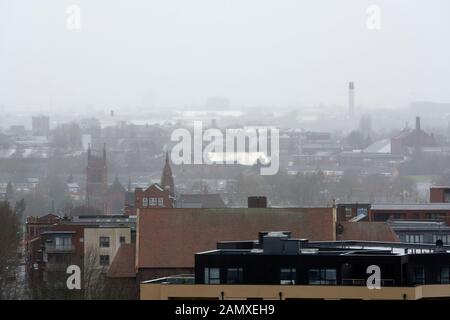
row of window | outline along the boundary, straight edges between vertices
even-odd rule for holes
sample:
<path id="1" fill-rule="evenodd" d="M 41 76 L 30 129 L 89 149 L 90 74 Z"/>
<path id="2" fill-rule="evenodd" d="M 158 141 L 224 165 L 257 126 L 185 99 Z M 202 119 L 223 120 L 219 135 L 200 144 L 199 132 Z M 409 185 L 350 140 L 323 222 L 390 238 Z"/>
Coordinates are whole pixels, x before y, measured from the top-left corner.
<path id="1" fill-rule="evenodd" d="M 109 248 L 110 246 L 110 237 L 106 236 L 100 236 L 99 239 L 99 246 L 103 248 Z M 122 244 L 126 242 L 126 240 L 125 236 L 120 236 L 119 240 L 120 244 Z"/>
<path id="2" fill-rule="evenodd" d="M 424 243 L 424 236 L 421 234 L 406 234 L 405 237 L 405 242 L 410 243 Z"/>
<path id="3" fill-rule="evenodd" d="M 450 235 L 433 235 L 433 243 L 436 243 L 438 239 L 439 240 L 443 240 L 441 241 L 445 244 L 450 244 Z"/>
<path id="4" fill-rule="evenodd" d="M 336 269 L 310 269 L 308 273 L 309 285 L 337 285 L 337 276 Z M 226 268 L 226 284 L 238 284 L 243 282 L 243 268 Z M 295 268 L 280 268 L 280 284 L 285 285 L 295 284 L 297 275 Z M 204 284 L 220 284 L 220 268 L 204 268 Z"/>
<path id="5" fill-rule="evenodd" d="M 424 240 L 424 235 L 422 234 L 405 234 L 404 238 L 406 243 L 425 243 Z M 444 244 L 450 244 L 450 235 L 444 234 L 446 235 L 437 234 L 439 235 L 433 235 L 433 242 L 431 243 L 436 243 L 437 240 L 442 240 Z"/>
<path id="6" fill-rule="evenodd" d="M 423 267 L 422 266 L 418 266 L 413 269 L 413 283 L 418 285 L 425 284 L 425 271 Z M 437 283 L 444 284 L 450 284 L 450 267 L 448 266 L 443 266 L 445 267 L 440 267 L 437 279 Z"/>
<path id="7" fill-rule="evenodd" d="M 70 237 L 55 237 L 55 245 L 58 247 L 70 247 L 72 244 L 72 238 Z M 100 236 L 99 239 L 99 246 L 103 248 L 109 248 L 110 246 L 110 237 L 106 236 Z M 120 244 L 122 244 L 126 242 L 126 237 L 124 236 L 120 236 L 119 239 Z M 83 242 L 83 238 L 80 238 L 80 242 Z"/>
<path id="8" fill-rule="evenodd" d="M 143 207 L 153 207 L 155 206 L 164 207 L 164 198 L 160 197 L 156 198 L 157 197 L 148 197 L 150 198 L 145 197 L 142 199 L 142 203 Z"/>
<path id="9" fill-rule="evenodd" d="M 337 274 L 336 269 L 310 269 L 308 272 L 308 285 L 337 285 Z M 280 268 L 280 284 L 285 285 L 295 285 L 297 276 L 296 268 Z M 238 284 L 243 283 L 243 268 L 226 268 L 226 284 Z M 220 268 L 204 268 L 204 284 L 221 284 Z M 437 275 L 437 283 L 444 284 L 450 284 L 450 266 L 444 266 L 439 268 L 439 272 Z M 418 285 L 425 284 L 425 274 L 423 266 L 418 266 L 413 269 L 413 283 Z"/>
<path id="10" fill-rule="evenodd" d="M 70 237 L 55 237 L 55 245 L 58 247 L 70 247 L 72 244 L 72 238 Z"/>

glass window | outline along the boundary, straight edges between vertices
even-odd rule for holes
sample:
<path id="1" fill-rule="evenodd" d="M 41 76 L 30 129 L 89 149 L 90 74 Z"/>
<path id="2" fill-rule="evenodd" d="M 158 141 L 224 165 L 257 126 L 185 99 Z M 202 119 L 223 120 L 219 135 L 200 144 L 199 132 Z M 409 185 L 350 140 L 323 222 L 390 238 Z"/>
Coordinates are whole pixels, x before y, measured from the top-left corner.
<path id="1" fill-rule="evenodd" d="M 62 247 L 67 247 L 71 246 L 71 237 L 56 237 L 55 240 L 55 246 Z"/>
<path id="2" fill-rule="evenodd" d="M 445 266 L 440 268 L 439 281 L 440 284 L 450 284 L 450 270 L 449 266 Z"/>
<path id="3" fill-rule="evenodd" d="M 218 268 L 205 268 L 204 273 L 204 283 L 207 284 L 220 284 L 220 269 Z"/>
<path id="4" fill-rule="evenodd" d="M 424 284 L 425 282 L 424 268 L 421 266 L 415 266 L 413 270 L 413 283 L 416 284 Z"/>
<path id="5" fill-rule="evenodd" d="M 119 239 L 120 243 L 121 244 L 122 244 L 126 242 L 126 237 L 124 236 L 120 236 L 120 241 Z"/>
<path id="6" fill-rule="evenodd" d="M 156 206 L 157 204 L 157 198 L 153 197 L 152 197 L 148 199 L 149 206 Z"/>
<path id="7" fill-rule="evenodd" d="M 291 284 L 295 284 L 296 280 L 296 269 L 294 268 L 282 268 L 280 271 L 280 284 L 287 285 Z"/>
<path id="8" fill-rule="evenodd" d="M 424 234 L 407 234 L 406 237 L 406 242 L 411 243 L 423 243 L 424 236 L 422 235 Z"/>
<path id="9" fill-rule="evenodd" d="M 162 198 L 158 198 L 158 206 L 163 207 L 164 207 L 164 199 Z"/>
<path id="10" fill-rule="evenodd" d="M 347 218 L 352 217 L 352 208 L 345 208 L 345 217 Z"/>
<path id="11" fill-rule="evenodd" d="M 336 273 L 336 269 L 310 269 L 309 272 L 309 284 L 312 285 L 336 285 L 337 283 Z"/>
<path id="12" fill-rule="evenodd" d="M 110 262 L 110 258 L 109 255 L 100 255 L 100 265 L 103 266 L 108 266 Z"/>
<path id="13" fill-rule="evenodd" d="M 148 199 L 149 198 L 145 197 L 143 199 L 143 207 L 147 207 L 148 205 Z"/>
<path id="14" fill-rule="evenodd" d="M 243 269 L 241 268 L 228 268 L 227 271 L 227 284 L 238 284 L 243 282 Z"/>
<path id="15" fill-rule="evenodd" d="M 100 247 L 106 248 L 110 247 L 110 239 L 109 237 L 105 237 L 103 236 L 99 238 Z"/>
<path id="16" fill-rule="evenodd" d="M 450 202 L 450 193 L 449 191 L 445 191 L 444 196 L 444 202 L 448 202 L 446 203 Z"/>
<path id="17" fill-rule="evenodd" d="M 440 235 L 433 235 L 433 243 L 436 243 L 438 239 L 439 240 L 442 240 L 443 244 L 449 244 L 449 239 L 450 241 L 449 237 L 450 239 L 449 235 L 444 235 L 438 234 Z"/>

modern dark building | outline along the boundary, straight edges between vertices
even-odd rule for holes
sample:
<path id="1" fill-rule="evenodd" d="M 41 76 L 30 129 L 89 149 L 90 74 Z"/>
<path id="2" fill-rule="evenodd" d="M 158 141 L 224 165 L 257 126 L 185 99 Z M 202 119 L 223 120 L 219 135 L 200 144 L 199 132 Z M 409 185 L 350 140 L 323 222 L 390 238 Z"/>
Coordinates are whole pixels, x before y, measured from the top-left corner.
<path id="1" fill-rule="evenodd" d="M 291 285 L 365 286 L 368 277 L 367 268 L 373 265 L 379 266 L 381 271 L 381 285 L 393 287 L 422 285 L 427 284 L 449 284 L 450 255 L 447 251 L 450 246 L 438 245 L 420 245 L 393 243 L 377 243 L 353 241 L 311 242 L 305 239 L 292 239 L 289 232 L 260 232 L 258 241 L 219 242 L 215 250 L 195 254 L 195 284 Z"/>
<path id="2" fill-rule="evenodd" d="M 372 299 L 393 300 L 450 299 L 450 246 L 444 245 L 440 242 L 434 245 L 367 241 L 309 241 L 305 239 L 293 239 L 290 232 L 259 232 L 259 240 L 218 242 L 216 250 L 197 253 L 195 257 L 195 275 L 177 275 L 140 282 L 140 299 L 145 300 L 176 299 L 214 299 L 218 300 L 239 299 L 279 300 L 300 299 L 367 300 Z M 379 268 L 379 282 L 376 287 L 370 286 L 374 268 Z"/>

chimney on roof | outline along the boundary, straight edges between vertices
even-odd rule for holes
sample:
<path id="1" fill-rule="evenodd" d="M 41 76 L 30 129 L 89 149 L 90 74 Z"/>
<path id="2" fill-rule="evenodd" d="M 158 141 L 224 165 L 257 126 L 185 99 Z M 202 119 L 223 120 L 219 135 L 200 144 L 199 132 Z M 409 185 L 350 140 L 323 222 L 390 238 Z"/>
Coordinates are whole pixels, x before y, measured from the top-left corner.
<path id="1" fill-rule="evenodd" d="M 419 131 L 421 130 L 420 119 L 421 118 L 417 116 L 416 119 L 416 130 Z"/>
<path id="2" fill-rule="evenodd" d="M 349 82 L 349 115 L 351 118 L 354 114 L 354 93 L 355 91 L 354 82 Z"/>
<path id="3" fill-rule="evenodd" d="M 267 208 L 267 197 L 263 196 L 252 196 L 248 197 L 248 208 Z"/>

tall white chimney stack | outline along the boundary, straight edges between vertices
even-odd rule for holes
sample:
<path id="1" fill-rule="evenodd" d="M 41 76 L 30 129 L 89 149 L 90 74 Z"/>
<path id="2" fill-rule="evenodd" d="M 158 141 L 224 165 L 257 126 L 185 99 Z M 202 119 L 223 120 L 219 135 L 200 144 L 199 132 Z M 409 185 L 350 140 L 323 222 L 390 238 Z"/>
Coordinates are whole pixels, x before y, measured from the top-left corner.
<path id="1" fill-rule="evenodd" d="M 354 82 L 349 82 L 349 115 L 351 118 L 354 114 Z"/>

